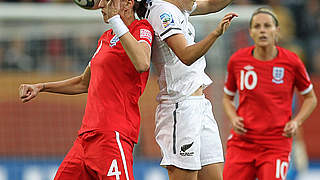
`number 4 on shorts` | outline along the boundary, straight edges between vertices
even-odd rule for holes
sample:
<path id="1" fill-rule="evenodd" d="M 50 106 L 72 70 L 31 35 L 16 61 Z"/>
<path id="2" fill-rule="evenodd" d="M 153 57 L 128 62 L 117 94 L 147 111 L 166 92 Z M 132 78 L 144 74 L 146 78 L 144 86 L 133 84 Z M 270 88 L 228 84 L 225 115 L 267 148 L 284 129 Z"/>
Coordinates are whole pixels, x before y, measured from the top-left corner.
<path id="1" fill-rule="evenodd" d="M 118 167 L 116 159 L 115 158 L 112 162 L 108 172 L 107 176 L 116 176 L 116 180 L 120 180 L 120 177 L 121 173 L 118 169 Z"/>

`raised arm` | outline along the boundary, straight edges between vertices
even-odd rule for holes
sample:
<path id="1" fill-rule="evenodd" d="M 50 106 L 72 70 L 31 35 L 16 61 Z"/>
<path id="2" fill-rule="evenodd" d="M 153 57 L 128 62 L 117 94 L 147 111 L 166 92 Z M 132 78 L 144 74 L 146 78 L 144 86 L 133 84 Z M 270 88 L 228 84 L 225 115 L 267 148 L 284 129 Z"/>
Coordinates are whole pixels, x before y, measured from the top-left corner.
<path id="1" fill-rule="evenodd" d="M 191 16 L 196 15 L 202 15 L 217 12 L 223 9 L 230 4 L 233 0 L 196 0 L 197 6 L 197 8 L 192 12 Z"/>
<path id="2" fill-rule="evenodd" d="M 193 64 L 194 62 L 206 53 L 216 40 L 219 36 L 220 36 L 226 31 L 230 24 L 232 19 L 238 15 L 234 13 L 228 13 L 228 14 L 224 16 L 224 17 L 219 24 L 218 27 L 202 40 L 199 42 L 192 45 L 188 46 L 187 41 L 184 36 L 183 34 L 176 34 L 169 37 L 165 39 L 165 40 L 168 45 L 174 52 L 177 56 L 184 64 L 189 65 Z"/>
<path id="3" fill-rule="evenodd" d="M 153 38 L 151 25 L 149 30 L 147 26 L 139 31 L 143 30 L 145 34 L 144 36 L 149 36 L 148 40 L 137 41 L 129 31 L 127 26 L 131 23 L 130 19 L 124 18 L 127 16 L 120 10 L 121 4 L 120 0 L 111 0 L 109 1 L 100 1 L 99 6 L 103 12 L 106 12 L 106 18 L 108 23 L 110 24 L 113 31 L 119 38 L 122 45 L 134 66 L 139 73 L 144 72 L 148 70 L 150 66 L 151 48 L 152 38 Z M 134 0 L 128 0 L 124 8 L 129 10 L 133 8 L 134 4 Z M 150 45 L 146 42 L 149 41 Z"/>
<path id="4" fill-rule="evenodd" d="M 150 45 L 147 42 L 143 41 L 139 42 L 130 34 L 132 33 L 127 33 L 121 37 L 120 40 L 122 45 L 130 59 L 137 71 L 140 72 L 140 73 L 148 70 L 150 66 L 151 53 L 151 49 Z"/>
<path id="5" fill-rule="evenodd" d="M 79 76 L 78 76 L 68 79 L 60 81 L 52 82 L 48 82 L 33 84 L 24 84 L 20 85 L 19 92 L 20 98 L 23 103 L 27 102 L 36 97 L 39 93 L 40 92 L 48 92 L 62 94 L 66 94 L 71 95 L 85 93 L 88 91 L 88 87 L 89 85 L 91 72 L 90 70 L 90 66 L 87 66 L 87 67 L 83 73 Z"/>

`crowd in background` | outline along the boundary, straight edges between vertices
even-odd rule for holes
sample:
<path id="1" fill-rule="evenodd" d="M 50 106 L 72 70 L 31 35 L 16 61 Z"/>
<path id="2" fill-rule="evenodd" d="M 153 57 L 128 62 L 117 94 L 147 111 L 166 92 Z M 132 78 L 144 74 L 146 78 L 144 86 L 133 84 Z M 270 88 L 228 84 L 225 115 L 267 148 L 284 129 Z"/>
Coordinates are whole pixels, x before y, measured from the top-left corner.
<path id="1" fill-rule="evenodd" d="M 29 39 L 24 39 L 18 36 L 12 40 L 0 39 L 0 72 L 5 72 L 9 71 L 18 72 L 31 72 L 56 73 L 65 72 L 78 73 L 82 72 L 88 63 L 96 48 L 98 39 L 101 34 L 94 36 L 56 37 Z M 315 75 L 320 75 L 320 0 L 234 0 L 233 5 L 266 5 L 271 6 L 277 15 L 280 21 L 281 37 L 279 44 L 284 47 L 298 54 L 305 64 L 310 74 Z M 230 51 L 230 55 L 240 48 L 245 47 L 252 43 L 248 34 L 247 24 L 244 29 L 238 29 L 227 34 L 227 40 L 231 46 Z M 72 0 L 0 0 L 0 7 L 2 2 L 19 3 L 17 2 L 72 3 Z M 55 109 L 62 114 L 58 108 L 53 108 L 48 106 L 43 109 Z M 7 111 L 11 107 L 6 105 L 8 109 L 3 111 Z M 138 149 L 136 153 L 139 154 L 141 150 Z M 225 59 L 225 66 L 227 63 L 227 58 Z M 148 144 L 147 146 L 153 147 Z"/>
<path id="2" fill-rule="evenodd" d="M 0 69 L 11 71 L 30 72 L 36 71 L 39 72 L 80 72 L 84 70 L 87 65 L 90 59 L 94 52 L 96 45 L 97 39 L 98 37 L 79 36 L 76 38 L 59 38 L 59 37 L 51 39 L 35 40 L 24 40 L 17 37 L 16 39 L 8 41 L 0 42 Z"/>
<path id="3" fill-rule="evenodd" d="M 67 2 L 72 2 L 72 0 L 0 0 L 1 3 L 1 1 L 6 2 L 60 2 L 58 3 L 62 2 L 64 3 Z"/>
<path id="4" fill-rule="evenodd" d="M 95 47 L 96 38 L 68 39 L 52 39 L 40 41 L 31 41 L 20 39 L 8 42 L 0 42 L 0 70 L 35 71 L 62 71 L 64 70 L 78 72 L 83 70 L 91 56 Z M 278 16 L 280 23 L 280 27 L 282 36 L 279 43 L 282 46 L 289 49 L 298 54 L 305 64 L 309 72 L 313 74 L 320 74 L 320 4 L 319 0 L 235 0 L 233 5 L 245 5 L 258 4 L 271 6 Z M 237 48 L 248 45 L 249 40 L 244 39 L 240 31 L 230 38 L 241 46 L 236 46 L 234 50 Z M 71 0 L 0 0 L 0 2 L 65 2 L 71 3 Z M 86 45 L 81 45 L 81 41 L 85 41 Z M 247 33 L 246 29 L 243 33 Z M 73 47 L 68 49 L 68 47 Z M 89 53 L 89 55 L 84 54 Z"/>

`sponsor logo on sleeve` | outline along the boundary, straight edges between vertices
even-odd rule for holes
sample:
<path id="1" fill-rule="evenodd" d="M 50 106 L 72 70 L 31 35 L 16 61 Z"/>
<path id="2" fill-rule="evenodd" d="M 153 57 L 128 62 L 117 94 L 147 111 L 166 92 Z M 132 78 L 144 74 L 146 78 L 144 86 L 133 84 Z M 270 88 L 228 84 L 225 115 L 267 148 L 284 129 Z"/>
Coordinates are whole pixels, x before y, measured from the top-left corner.
<path id="1" fill-rule="evenodd" d="M 282 67 L 273 67 L 273 77 L 272 82 L 278 84 L 282 84 L 284 81 L 283 80 L 285 69 Z"/>
<path id="2" fill-rule="evenodd" d="M 151 44 L 152 42 L 152 34 L 149 30 L 145 29 L 140 29 L 140 38 L 143 39 L 147 39 Z"/>
<path id="3" fill-rule="evenodd" d="M 171 25 L 174 25 L 174 21 L 172 15 L 169 13 L 162 13 L 160 16 L 160 18 L 162 22 L 163 27 L 166 28 Z"/>

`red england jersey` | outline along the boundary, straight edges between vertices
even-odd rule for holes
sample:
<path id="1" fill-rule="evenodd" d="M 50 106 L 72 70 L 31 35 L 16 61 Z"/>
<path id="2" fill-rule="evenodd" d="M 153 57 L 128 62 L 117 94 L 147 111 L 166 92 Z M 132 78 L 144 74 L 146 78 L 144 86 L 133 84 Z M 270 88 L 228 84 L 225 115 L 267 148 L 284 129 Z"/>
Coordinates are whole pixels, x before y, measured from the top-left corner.
<path id="1" fill-rule="evenodd" d="M 228 64 L 227 71 L 227 76 L 225 84 L 224 92 L 229 95 L 234 96 L 238 90 L 239 96 L 239 104 L 237 110 L 237 114 L 244 118 L 244 125 L 247 130 L 246 135 L 238 135 L 232 132 L 234 138 L 242 138 L 251 142 L 263 145 L 267 147 L 276 148 L 290 151 L 292 139 L 282 136 L 283 130 L 286 123 L 291 120 L 292 110 L 292 103 L 294 90 L 295 86 L 301 94 L 306 94 L 312 90 L 312 85 L 305 68 L 302 62 L 297 55 L 281 47 L 277 47 L 278 51 L 277 57 L 271 60 L 265 61 L 258 60 L 253 57 L 254 46 L 248 48 L 242 49 L 233 54 Z"/>
<path id="2" fill-rule="evenodd" d="M 112 29 L 110 29 L 101 36 L 98 42 L 98 47 L 90 62 L 91 76 L 88 91 L 87 103 L 84 116 L 79 134 L 94 130 L 103 132 L 112 131 L 117 131 L 137 143 L 140 126 L 140 113 L 138 103 L 139 98 L 142 94 L 145 88 L 148 79 L 149 71 L 141 73 L 137 72 L 134 66 L 124 50 L 118 37 L 112 34 Z M 147 42 L 151 46 L 154 33 L 151 25 L 145 20 L 136 20 L 128 27 L 130 32 L 137 41 L 142 41 Z"/>

